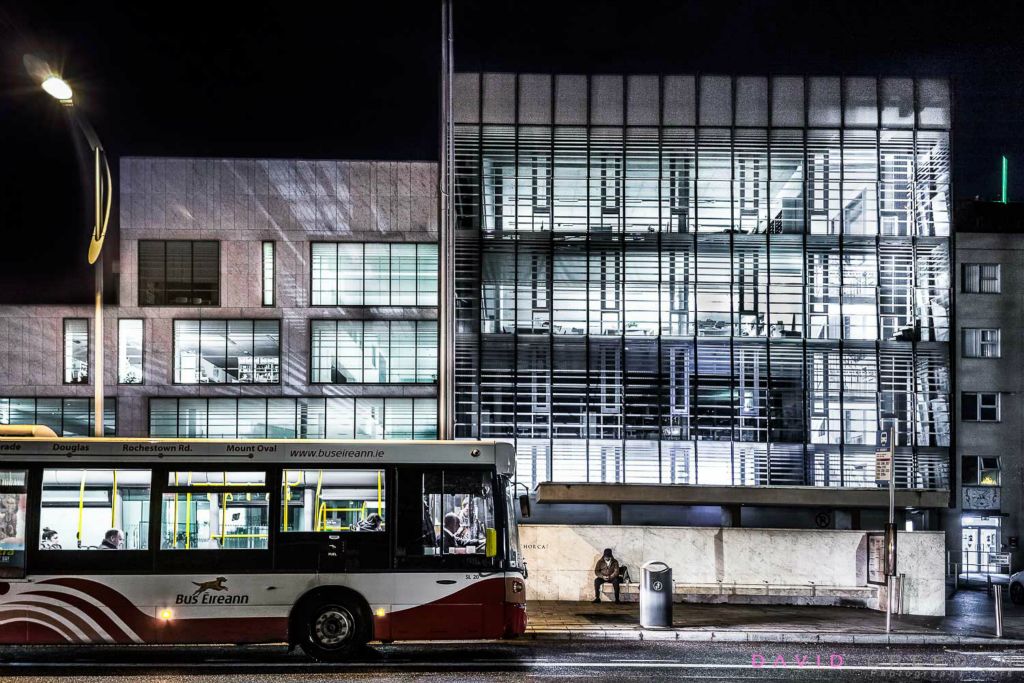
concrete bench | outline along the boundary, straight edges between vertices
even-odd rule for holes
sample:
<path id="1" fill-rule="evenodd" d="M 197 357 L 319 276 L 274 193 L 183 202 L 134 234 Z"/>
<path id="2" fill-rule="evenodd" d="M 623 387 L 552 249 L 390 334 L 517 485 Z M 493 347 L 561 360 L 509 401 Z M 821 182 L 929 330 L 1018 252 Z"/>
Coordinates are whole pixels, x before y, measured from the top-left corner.
<path id="1" fill-rule="evenodd" d="M 792 585 L 762 583 L 758 584 L 719 583 L 711 584 L 698 584 L 675 582 L 673 593 L 674 602 L 687 603 L 731 604 L 779 604 L 869 607 L 878 602 L 877 588 L 873 586 L 839 586 L 808 584 Z M 620 599 L 627 602 L 636 602 L 639 598 L 639 582 L 620 584 Z M 614 597 L 613 587 L 609 584 L 602 586 L 603 595 L 610 600 Z"/>

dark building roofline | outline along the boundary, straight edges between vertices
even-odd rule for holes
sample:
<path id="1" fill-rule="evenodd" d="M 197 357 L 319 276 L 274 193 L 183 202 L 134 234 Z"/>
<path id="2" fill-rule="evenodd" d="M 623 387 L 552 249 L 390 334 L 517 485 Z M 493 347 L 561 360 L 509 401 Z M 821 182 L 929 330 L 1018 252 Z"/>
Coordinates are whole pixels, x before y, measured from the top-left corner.
<path id="1" fill-rule="evenodd" d="M 1024 202 L 1015 202 L 1005 203 L 994 201 L 970 200 L 959 203 L 956 208 L 955 217 L 955 228 L 957 233 L 1024 233 Z"/>

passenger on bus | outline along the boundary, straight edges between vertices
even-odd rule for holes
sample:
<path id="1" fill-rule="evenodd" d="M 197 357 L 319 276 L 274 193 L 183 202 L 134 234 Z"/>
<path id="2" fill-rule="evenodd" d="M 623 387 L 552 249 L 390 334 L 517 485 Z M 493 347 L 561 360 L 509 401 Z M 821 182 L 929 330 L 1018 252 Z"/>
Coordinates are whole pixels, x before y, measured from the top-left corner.
<path id="1" fill-rule="evenodd" d="M 100 549 L 122 549 L 124 544 L 124 534 L 118 529 L 114 528 L 109 530 L 105 533 L 104 538 L 100 545 Z"/>
<path id="2" fill-rule="evenodd" d="M 371 513 L 365 518 L 357 522 L 354 526 L 353 530 L 358 531 L 382 531 L 384 522 L 381 516 L 377 513 Z"/>
<path id="3" fill-rule="evenodd" d="M 58 550 L 62 549 L 58 532 L 52 528 L 46 527 L 42 530 L 40 548 L 47 550 Z"/>
<path id="4" fill-rule="evenodd" d="M 470 545 L 469 541 L 475 542 L 484 537 L 484 528 L 482 523 L 477 516 L 474 504 L 470 497 L 466 496 L 462 501 L 461 508 L 458 512 L 458 519 L 460 527 L 456 534 L 457 537 L 465 541 L 465 545 Z"/>
<path id="5" fill-rule="evenodd" d="M 482 542 L 481 538 L 472 537 L 464 535 L 460 535 L 460 531 L 465 531 L 460 522 L 459 517 L 456 513 L 452 512 L 445 515 L 443 532 L 444 534 L 446 547 L 470 547 L 477 546 Z"/>

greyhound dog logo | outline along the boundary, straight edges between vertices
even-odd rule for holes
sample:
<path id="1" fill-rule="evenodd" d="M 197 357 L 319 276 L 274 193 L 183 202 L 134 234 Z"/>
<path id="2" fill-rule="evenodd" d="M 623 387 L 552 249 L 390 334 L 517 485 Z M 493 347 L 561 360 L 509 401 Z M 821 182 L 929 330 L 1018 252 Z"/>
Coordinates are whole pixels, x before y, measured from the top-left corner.
<path id="1" fill-rule="evenodd" d="M 215 579 L 202 582 L 191 582 L 198 587 L 197 588 L 192 595 L 197 596 L 208 591 L 228 591 L 229 589 L 224 585 L 227 579 L 224 577 L 218 577 Z"/>

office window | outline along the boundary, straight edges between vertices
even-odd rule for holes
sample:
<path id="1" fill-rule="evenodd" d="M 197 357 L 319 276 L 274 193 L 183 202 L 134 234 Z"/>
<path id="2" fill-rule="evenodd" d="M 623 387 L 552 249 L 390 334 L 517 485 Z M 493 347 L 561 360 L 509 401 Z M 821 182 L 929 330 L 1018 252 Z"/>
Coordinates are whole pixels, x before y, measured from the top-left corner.
<path id="1" fill-rule="evenodd" d="M 139 240 L 138 245 L 138 300 L 140 306 L 219 306 L 220 245 L 217 241 L 157 240 Z"/>
<path id="2" fill-rule="evenodd" d="M 312 272 L 312 306 L 377 306 L 437 306 L 437 244 L 345 243 L 313 242 L 311 246 Z"/>
<path id="3" fill-rule="evenodd" d="M 437 398 L 313 397 L 282 398 L 150 399 L 149 435 L 155 437 L 188 438 L 225 438 L 392 439 L 435 439 L 437 434 Z"/>
<path id="4" fill-rule="evenodd" d="M 120 319 L 118 323 L 118 383 L 123 384 L 143 384 L 143 319 Z"/>
<path id="5" fill-rule="evenodd" d="M 278 383 L 280 379 L 280 322 L 276 320 L 176 320 L 174 324 L 174 382 L 182 384 L 257 384 Z"/>
<path id="6" fill-rule="evenodd" d="M 967 421 L 1000 421 L 1000 393 L 961 392 L 961 402 L 962 420 Z"/>
<path id="7" fill-rule="evenodd" d="M 63 380 L 65 384 L 86 384 L 89 380 L 88 366 L 89 362 L 89 336 L 88 321 L 84 319 L 64 319 L 63 324 L 63 338 L 64 360 Z"/>
<path id="8" fill-rule="evenodd" d="M 275 242 L 271 241 L 264 241 L 262 244 L 262 306 L 271 307 L 275 305 Z"/>
<path id="9" fill-rule="evenodd" d="M 962 333 L 962 352 L 964 358 L 1000 358 L 1000 328 L 963 328 Z"/>
<path id="10" fill-rule="evenodd" d="M 311 383 L 341 384 L 346 383 L 397 383 L 432 382 L 437 380 L 437 323 L 433 321 L 352 321 L 312 320 L 311 325 Z"/>
<path id="11" fill-rule="evenodd" d="M 62 437 L 93 436 L 94 428 L 94 406 L 92 398 L 0 398 L 0 425 L 28 425 L 41 424 L 49 427 Z M 116 398 L 106 398 L 104 402 L 104 436 L 116 436 Z"/>
<path id="12" fill-rule="evenodd" d="M 1001 279 L 1000 264 L 980 264 L 964 263 L 962 267 L 962 291 L 966 293 L 1001 293 Z"/>
<path id="13" fill-rule="evenodd" d="M 125 550 L 144 550 L 148 548 L 150 508 L 151 474 L 150 470 L 119 469 L 44 469 L 41 500 L 39 549 L 49 551 L 120 549 Z"/>
<path id="14" fill-rule="evenodd" d="M 1000 486 L 1000 466 L 998 457 L 991 457 L 971 455 L 964 455 L 962 459 L 962 485 Z"/>

